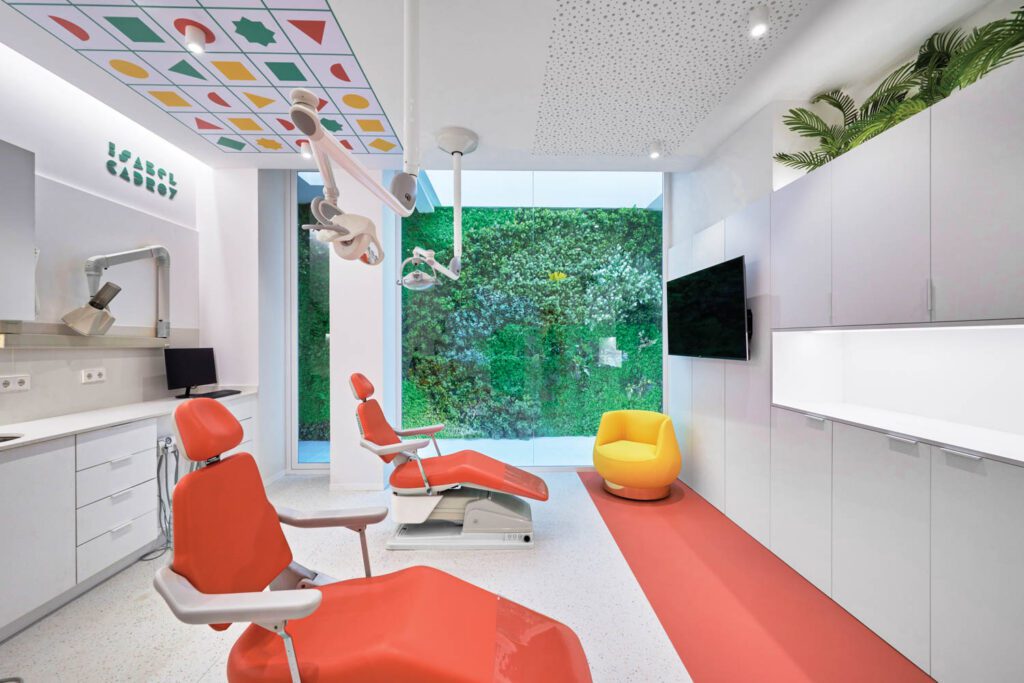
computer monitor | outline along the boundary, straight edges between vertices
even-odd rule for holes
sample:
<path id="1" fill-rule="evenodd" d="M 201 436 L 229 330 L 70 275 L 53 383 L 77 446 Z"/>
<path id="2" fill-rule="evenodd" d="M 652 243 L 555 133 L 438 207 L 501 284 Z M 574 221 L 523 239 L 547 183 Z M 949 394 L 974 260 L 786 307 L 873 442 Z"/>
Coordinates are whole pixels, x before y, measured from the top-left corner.
<path id="1" fill-rule="evenodd" d="M 164 351 L 168 390 L 185 389 L 185 393 L 177 398 L 187 398 L 192 397 L 191 391 L 193 387 L 217 383 L 217 378 L 214 355 L 214 350 L 210 348 L 166 348 Z"/>

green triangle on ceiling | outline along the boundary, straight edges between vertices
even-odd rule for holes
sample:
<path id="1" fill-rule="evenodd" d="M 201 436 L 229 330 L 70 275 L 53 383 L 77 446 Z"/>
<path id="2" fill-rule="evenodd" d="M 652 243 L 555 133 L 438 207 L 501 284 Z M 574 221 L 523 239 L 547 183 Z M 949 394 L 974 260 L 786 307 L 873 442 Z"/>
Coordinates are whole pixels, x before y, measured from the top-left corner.
<path id="1" fill-rule="evenodd" d="M 167 69 L 170 71 L 193 78 L 202 80 L 206 80 L 204 76 L 189 63 L 183 59 Z"/>

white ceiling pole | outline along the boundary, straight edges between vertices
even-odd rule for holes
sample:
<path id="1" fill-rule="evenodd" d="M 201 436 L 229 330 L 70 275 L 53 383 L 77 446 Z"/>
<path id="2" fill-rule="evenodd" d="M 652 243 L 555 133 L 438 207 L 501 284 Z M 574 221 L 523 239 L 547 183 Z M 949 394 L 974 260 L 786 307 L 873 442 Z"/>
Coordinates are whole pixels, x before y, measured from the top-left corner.
<path id="1" fill-rule="evenodd" d="M 419 105 L 419 0 L 404 0 L 404 65 L 403 92 L 404 102 L 403 141 L 404 145 L 403 158 L 403 172 L 416 175 L 419 169 L 419 133 L 418 129 Z"/>
<path id="2" fill-rule="evenodd" d="M 453 173 L 453 238 L 454 256 L 455 260 L 461 262 L 462 252 L 462 211 L 461 180 L 462 160 L 463 154 L 459 152 L 452 153 Z"/>

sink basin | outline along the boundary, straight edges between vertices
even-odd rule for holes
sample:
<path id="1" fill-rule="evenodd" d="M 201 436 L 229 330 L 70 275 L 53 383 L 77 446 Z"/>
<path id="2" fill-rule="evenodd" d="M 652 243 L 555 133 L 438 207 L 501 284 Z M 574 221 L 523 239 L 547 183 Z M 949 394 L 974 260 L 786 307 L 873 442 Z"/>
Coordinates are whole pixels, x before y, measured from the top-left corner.
<path id="1" fill-rule="evenodd" d="M 3 443 L 15 440 L 20 438 L 24 435 L 18 434 L 0 434 L 0 443 Z"/>

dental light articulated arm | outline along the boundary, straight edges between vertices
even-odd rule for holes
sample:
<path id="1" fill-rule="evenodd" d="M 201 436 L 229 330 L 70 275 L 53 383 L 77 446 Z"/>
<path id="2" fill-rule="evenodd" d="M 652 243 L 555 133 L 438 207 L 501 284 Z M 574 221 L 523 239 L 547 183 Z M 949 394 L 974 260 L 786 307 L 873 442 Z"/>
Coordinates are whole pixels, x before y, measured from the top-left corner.
<path id="1" fill-rule="evenodd" d="M 169 337 L 170 327 L 169 313 L 170 283 L 170 254 L 164 246 L 154 245 L 132 250 L 110 254 L 93 256 L 86 260 L 85 270 L 90 296 L 96 295 L 99 290 L 103 272 L 110 267 L 130 262 L 152 258 L 157 262 L 157 313 L 156 336 L 163 338 Z"/>

